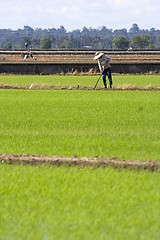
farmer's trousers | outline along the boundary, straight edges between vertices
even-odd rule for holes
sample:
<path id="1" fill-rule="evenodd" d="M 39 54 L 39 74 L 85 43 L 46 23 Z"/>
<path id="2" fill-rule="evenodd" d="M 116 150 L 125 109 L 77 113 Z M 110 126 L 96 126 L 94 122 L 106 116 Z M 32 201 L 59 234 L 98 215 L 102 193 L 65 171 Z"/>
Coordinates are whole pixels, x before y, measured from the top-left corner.
<path id="1" fill-rule="evenodd" d="M 106 68 L 102 73 L 102 77 L 105 88 L 107 88 L 106 79 L 106 75 L 108 77 L 109 85 L 110 83 L 110 88 L 112 88 L 112 79 L 111 68 Z"/>

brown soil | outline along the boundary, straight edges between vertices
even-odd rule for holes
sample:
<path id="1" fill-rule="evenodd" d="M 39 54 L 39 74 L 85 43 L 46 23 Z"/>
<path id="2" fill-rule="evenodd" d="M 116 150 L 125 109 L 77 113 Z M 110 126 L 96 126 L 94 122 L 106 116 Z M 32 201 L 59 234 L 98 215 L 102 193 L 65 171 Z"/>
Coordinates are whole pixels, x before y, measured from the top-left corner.
<path id="1" fill-rule="evenodd" d="M 33 58 L 22 59 L 20 54 L 25 54 L 28 52 L 24 51 L 0 51 L 0 62 L 5 63 L 11 62 L 12 63 L 34 62 L 43 63 L 95 63 L 96 65 L 96 61 L 93 58 L 95 53 L 94 51 L 89 52 L 75 51 L 49 51 L 51 52 L 43 51 L 32 51 L 33 57 Z M 112 63 L 137 63 L 141 62 L 142 63 L 160 63 L 160 56 L 159 51 L 151 52 L 146 53 L 145 50 L 143 54 L 143 52 L 116 52 L 111 52 L 113 51 L 106 53 L 109 54 L 112 60 Z"/>
<path id="2" fill-rule="evenodd" d="M 1 83 L 0 84 L 0 89 L 16 89 L 36 90 L 94 90 L 94 85 L 93 87 L 87 86 L 79 86 L 81 85 L 73 86 L 59 86 L 48 84 L 34 84 L 28 85 L 20 84 L 12 85 Z M 132 85 L 130 84 L 123 84 L 125 85 L 117 86 L 113 86 L 113 88 L 111 89 L 106 89 L 111 91 L 120 90 L 132 90 L 155 91 L 159 91 L 160 89 L 160 87 L 149 85 L 144 87 Z M 107 90 L 102 87 L 96 87 L 96 90 Z"/>
<path id="3" fill-rule="evenodd" d="M 122 160 L 115 158 L 110 157 L 106 158 L 98 157 L 93 158 L 81 157 L 83 158 L 77 157 L 72 157 L 52 156 L 33 155 L 9 154 L 0 154 L 0 162 L 1 164 L 5 163 L 12 164 L 19 164 L 24 165 L 28 164 L 33 165 L 53 165 L 58 166 L 62 165 L 71 166 L 77 166 L 82 167 L 87 166 L 100 167 L 104 167 L 111 166 L 116 168 L 120 168 L 142 170 L 146 169 L 152 171 L 159 170 L 160 168 L 160 161 L 153 161 L 133 160 Z"/>

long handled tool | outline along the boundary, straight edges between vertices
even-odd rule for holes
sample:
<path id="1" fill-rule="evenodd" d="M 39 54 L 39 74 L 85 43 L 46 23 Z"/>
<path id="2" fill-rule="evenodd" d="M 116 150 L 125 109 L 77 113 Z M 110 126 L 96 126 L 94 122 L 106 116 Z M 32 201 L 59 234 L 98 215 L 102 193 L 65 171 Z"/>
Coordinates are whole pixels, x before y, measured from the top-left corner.
<path id="1" fill-rule="evenodd" d="M 98 83 L 101 77 L 101 75 L 100 75 L 94 87 L 95 90 L 96 88 Z"/>

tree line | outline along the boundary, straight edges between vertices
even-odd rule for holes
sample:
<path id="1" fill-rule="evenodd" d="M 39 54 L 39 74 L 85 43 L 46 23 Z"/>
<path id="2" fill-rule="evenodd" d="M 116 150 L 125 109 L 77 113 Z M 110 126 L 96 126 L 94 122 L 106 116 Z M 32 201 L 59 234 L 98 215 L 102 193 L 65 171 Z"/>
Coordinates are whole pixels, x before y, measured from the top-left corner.
<path id="1" fill-rule="evenodd" d="M 149 30 L 140 29 L 138 25 L 134 23 L 129 30 L 125 29 L 119 29 L 115 30 L 106 28 L 108 27 L 103 26 L 97 29 L 84 27 L 82 30 L 77 29 L 69 32 L 67 32 L 63 25 L 58 28 L 43 29 L 39 28 L 34 29 L 30 26 L 26 26 L 22 29 L 15 30 L 9 29 L 0 29 L 0 48 L 6 50 L 31 49 L 43 50 L 56 49 L 97 49 L 116 50 L 139 49 L 160 49 L 160 30 L 153 28 Z"/>

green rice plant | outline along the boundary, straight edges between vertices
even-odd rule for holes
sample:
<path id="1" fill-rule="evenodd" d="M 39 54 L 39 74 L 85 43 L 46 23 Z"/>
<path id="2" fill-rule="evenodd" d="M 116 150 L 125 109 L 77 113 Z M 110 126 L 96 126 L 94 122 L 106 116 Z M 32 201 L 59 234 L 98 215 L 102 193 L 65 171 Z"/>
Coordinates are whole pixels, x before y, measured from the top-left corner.
<path id="1" fill-rule="evenodd" d="M 120 170 L 109 168 L 93 168 L 87 167 L 83 168 L 75 167 L 53 167 L 45 166 L 35 167 L 31 166 L 9 165 L 0 165 L 0 240 L 7 240 L 14 239 L 18 240 L 63 239 L 78 240 L 83 239 L 90 240 L 133 240 L 137 239 L 142 240 L 146 239 L 153 240 L 159 240 L 160 232 L 160 225 L 159 216 L 160 208 L 159 204 L 160 200 L 160 188 L 159 190 L 160 174 L 157 172 Z"/>
<path id="2" fill-rule="evenodd" d="M 74 76 L 66 75 L 68 76 L 52 75 L 0 75 L 0 83 L 8 84 L 14 86 L 18 84 L 19 85 L 23 85 L 21 84 L 28 86 L 32 84 L 43 85 L 41 84 L 46 84 L 58 86 L 87 86 L 94 87 L 95 83 L 100 75 L 88 76 Z M 113 84 L 114 86 L 129 85 L 141 86 L 142 87 L 151 85 L 152 86 L 160 86 L 160 75 L 113 75 Z M 103 86 L 102 80 L 100 80 L 98 86 Z"/>
<path id="3" fill-rule="evenodd" d="M 66 156 L 81 156 L 92 157 L 96 156 L 111 157 L 134 160 L 159 160 L 160 156 L 159 152 L 160 146 L 160 126 L 159 122 L 160 110 L 160 100 L 158 91 L 71 91 L 25 90 L 0 90 L 0 140 L 0 148 L 1 153 L 9 153 L 34 154 Z"/>
<path id="4" fill-rule="evenodd" d="M 114 81 L 116 86 L 119 85 L 126 85 L 124 84 L 129 85 L 127 84 L 132 85 L 143 87 L 150 86 L 160 86 L 160 75 L 116 75 L 118 76 L 113 76 Z"/>

